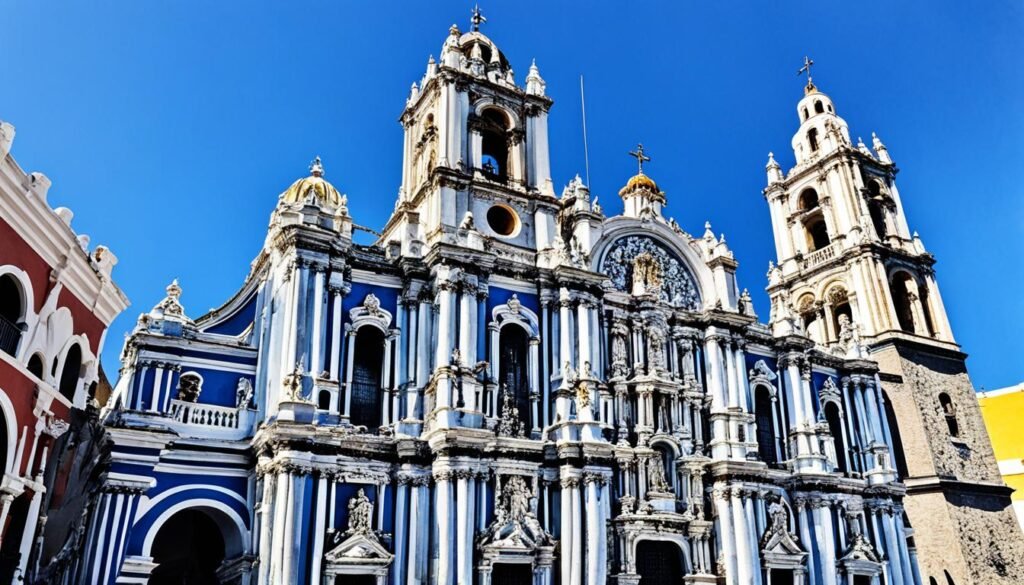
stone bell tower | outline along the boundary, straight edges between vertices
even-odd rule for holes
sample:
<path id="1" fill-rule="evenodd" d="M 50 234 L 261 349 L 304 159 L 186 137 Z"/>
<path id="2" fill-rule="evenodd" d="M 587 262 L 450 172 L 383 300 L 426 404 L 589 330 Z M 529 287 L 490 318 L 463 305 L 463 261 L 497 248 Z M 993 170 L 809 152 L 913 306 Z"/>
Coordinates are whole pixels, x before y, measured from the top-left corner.
<path id="1" fill-rule="evenodd" d="M 558 207 L 551 179 L 546 118 L 553 101 L 545 95 L 545 83 L 535 62 L 530 66 L 522 86 L 518 84 L 511 64 L 495 43 L 478 29 L 485 18 L 475 11 L 471 31 L 464 33 L 452 24 L 437 61 L 431 55 L 422 79 L 413 84 L 400 119 L 405 131 L 402 183 L 395 211 L 384 230 L 383 242 L 400 243 L 404 256 L 425 256 L 440 243 L 479 249 L 483 237 L 497 242 L 499 248 L 509 246 L 507 256 L 515 257 L 514 247 L 536 252 L 551 245 Z"/>
<path id="2" fill-rule="evenodd" d="M 772 301 L 771 324 L 776 335 L 801 334 L 841 356 L 877 360 L 885 410 L 896 443 L 893 464 L 908 489 L 903 509 L 911 526 L 923 583 L 1019 583 L 1024 582 L 1024 540 L 1013 518 L 1008 489 L 1001 480 L 965 365 L 966 356 L 954 339 L 934 275 L 935 258 L 927 252 L 916 232 L 910 231 L 895 179 L 898 170 L 882 141 L 872 133 L 872 147 L 851 141 L 847 124 L 839 115 L 832 100 L 815 86 L 809 74 L 813 61 L 806 59 L 807 84 L 797 109 L 800 125 L 791 142 L 797 164 L 785 174 L 770 153 L 766 168 L 768 185 L 764 192 L 770 208 L 778 260 L 770 265 L 768 291 Z"/>

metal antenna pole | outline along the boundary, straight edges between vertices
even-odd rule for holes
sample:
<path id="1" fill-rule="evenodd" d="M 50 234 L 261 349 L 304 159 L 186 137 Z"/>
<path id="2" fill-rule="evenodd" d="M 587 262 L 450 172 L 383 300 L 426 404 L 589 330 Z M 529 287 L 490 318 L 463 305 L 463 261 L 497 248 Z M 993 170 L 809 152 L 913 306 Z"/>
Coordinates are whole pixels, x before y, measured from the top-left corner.
<path id="1" fill-rule="evenodd" d="M 580 80 L 581 103 L 582 115 L 583 143 L 585 158 L 585 168 L 587 188 L 591 187 L 589 168 L 589 156 L 587 135 L 585 102 L 584 91 L 584 79 L 581 73 Z"/>

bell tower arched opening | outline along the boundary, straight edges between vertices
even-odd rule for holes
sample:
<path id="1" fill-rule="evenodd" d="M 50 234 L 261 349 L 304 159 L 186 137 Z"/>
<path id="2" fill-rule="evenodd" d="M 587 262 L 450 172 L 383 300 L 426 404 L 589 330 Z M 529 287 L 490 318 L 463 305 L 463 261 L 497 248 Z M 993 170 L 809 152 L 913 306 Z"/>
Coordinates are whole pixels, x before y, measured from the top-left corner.
<path id="1" fill-rule="evenodd" d="M 0 350 L 11 355 L 15 355 L 22 333 L 22 323 L 26 307 L 21 287 L 15 278 L 9 274 L 0 275 Z"/>
<path id="2" fill-rule="evenodd" d="M 496 108 L 486 108 L 480 117 L 481 153 L 481 170 L 489 178 L 503 182 L 509 178 L 509 165 L 510 143 L 509 130 L 511 125 L 508 116 Z"/>
<path id="3" fill-rule="evenodd" d="M 521 327 L 513 324 L 502 326 L 499 336 L 499 371 L 500 389 L 503 405 L 505 399 L 504 394 L 508 393 L 509 404 L 513 408 L 518 419 L 519 430 L 527 431 L 532 428 L 529 379 L 528 374 L 528 348 L 529 340 L 527 332 Z"/>

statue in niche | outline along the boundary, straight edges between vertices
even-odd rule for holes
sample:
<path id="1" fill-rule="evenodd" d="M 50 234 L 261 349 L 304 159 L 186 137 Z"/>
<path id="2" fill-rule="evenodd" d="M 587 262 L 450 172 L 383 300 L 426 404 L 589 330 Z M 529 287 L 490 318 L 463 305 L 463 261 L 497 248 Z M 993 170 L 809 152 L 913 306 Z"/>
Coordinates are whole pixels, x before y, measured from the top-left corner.
<path id="1" fill-rule="evenodd" d="M 613 375 L 616 377 L 624 377 L 627 372 L 627 351 L 625 337 L 618 335 L 614 335 L 612 342 L 612 363 Z"/>
<path id="2" fill-rule="evenodd" d="M 666 480 L 664 462 L 659 453 L 648 459 L 647 467 L 650 490 L 653 492 L 670 492 L 671 490 Z"/>
<path id="3" fill-rule="evenodd" d="M 652 254 L 647 251 L 638 255 L 633 259 L 632 268 L 632 288 L 631 293 L 634 295 L 651 295 L 660 296 L 662 284 L 662 279 L 661 268 L 659 264 Z"/>
<path id="4" fill-rule="evenodd" d="M 663 333 L 658 328 L 653 328 L 648 331 L 649 345 L 649 353 L 650 367 L 651 371 L 664 371 L 666 367 L 666 360 L 664 350 L 665 341 Z"/>
<path id="5" fill-rule="evenodd" d="M 373 505 L 365 493 L 363 489 L 359 489 L 356 495 L 349 500 L 348 507 L 348 529 L 345 534 L 347 535 L 360 534 L 372 534 L 372 519 Z"/>

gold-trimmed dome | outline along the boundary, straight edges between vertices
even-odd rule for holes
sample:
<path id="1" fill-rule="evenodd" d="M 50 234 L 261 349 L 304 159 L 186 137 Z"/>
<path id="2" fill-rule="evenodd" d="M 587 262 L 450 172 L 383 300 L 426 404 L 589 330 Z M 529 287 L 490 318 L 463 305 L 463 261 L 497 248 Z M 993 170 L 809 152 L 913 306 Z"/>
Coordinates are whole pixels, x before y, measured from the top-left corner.
<path id="1" fill-rule="evenodd" d="M 311 196 L 315 198 L 316 202 L 322 205 L 339 206 L 342 201 L 342 194 L 329 182 L 323 178 L 324 172 L 320 157 L 316 157 L 310 167 L 310 176 L 297 180 L 285 191 L 281 195 L 281 200 L 287 203 L 302 203 L 307 201 Z"/>
<path id="2" fill-rule="evenodd" d="M 644 173 L 640 172 L 629 179 L 626 185 L 620 190 L 619 195 L 623 196 L 636 190 L 644 187 L 654 193 L 661 193 L 655 181 Z"/>

